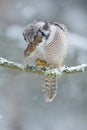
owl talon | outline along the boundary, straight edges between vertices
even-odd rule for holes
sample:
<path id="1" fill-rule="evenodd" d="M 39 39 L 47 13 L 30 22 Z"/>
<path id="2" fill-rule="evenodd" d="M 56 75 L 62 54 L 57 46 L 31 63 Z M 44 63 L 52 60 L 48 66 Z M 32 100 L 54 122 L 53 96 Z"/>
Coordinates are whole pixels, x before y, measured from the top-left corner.
<path id="1" fill-rule="evenodd" d="M 47 66 L 47 62 L 39 59 L 38 58 L 36 62 L 37 66 L 39 66 L 43 67 Z"/>

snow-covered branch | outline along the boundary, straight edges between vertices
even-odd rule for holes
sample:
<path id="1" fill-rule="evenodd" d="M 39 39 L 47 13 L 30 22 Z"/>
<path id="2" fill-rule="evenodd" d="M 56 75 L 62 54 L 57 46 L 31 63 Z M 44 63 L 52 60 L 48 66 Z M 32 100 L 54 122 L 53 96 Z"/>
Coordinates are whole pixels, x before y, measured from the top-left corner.
<path id="1" fill-rule="evenodd" d="M 28 65 L 24 65 L 17 63 L 16 63 L 12 61 L 10 61 L 1 57 L 0 58 L 0 66 L 6 67 L 12 69 L 12 70 L 16 70 L 28 72 L 40 74 L 45 74 L 53 76 L 61 76 L 63 74 L 69 74 L 74 73 L 87 71 L 87 64 L 78 65 L 78 66 L 69 67 L 65 66 L 59 68 L 55 68 L 45 67 L 47 68 L 43 67 L 39 67 Z"/>

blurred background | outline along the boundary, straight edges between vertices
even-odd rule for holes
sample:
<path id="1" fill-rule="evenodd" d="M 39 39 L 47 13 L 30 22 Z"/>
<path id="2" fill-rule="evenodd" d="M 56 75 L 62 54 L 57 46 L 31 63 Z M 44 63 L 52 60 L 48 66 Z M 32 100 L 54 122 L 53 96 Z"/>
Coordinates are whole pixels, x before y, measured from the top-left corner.
<path id="1" fill-rule="evenodd" d="M 42 93 L 40 89 L 41 83 L 41 77 L 40 75 L 14 71 L 6 68 L 0 67 L 0 130 L 58 130 L 87 130 L 87 72 L 73 74 L 65 75 L 59 80 L 58 85 L 58 93 L 55 99 L 52 103 L 45 103 Z M 69 44 L 67 57 L 64 63 L 69 66 L 87 63 L 87 0 L 29 0 L 0 0 L 0 56 L 16 62 L 24 64 L 24 59 L 23 52 L 26 47 L 26 44 L 22 37 L 23 28 L 34 20 L 57 21 L 62 23 L 66 25 L 69 31 L 68 36 L 68 42 Z"/>

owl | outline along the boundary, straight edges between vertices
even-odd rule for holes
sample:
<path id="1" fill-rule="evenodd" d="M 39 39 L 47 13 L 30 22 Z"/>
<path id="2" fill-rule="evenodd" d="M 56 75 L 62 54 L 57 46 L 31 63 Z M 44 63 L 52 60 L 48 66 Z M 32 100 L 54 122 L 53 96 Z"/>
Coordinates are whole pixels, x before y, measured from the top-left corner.
<path id="1" fill-rule="evenodd" d="M 27 43 L 28 44 L 26 49 L 24 51 L 24 55 L 26 59 L 28 59 L 29 62 L 31 59 L 36 66 L 47 67 L 61 67 L 63 64 L 67 51 L 67 31 L 66 27 L 62 24 L 57 22 L 51 22 L 39 21 L 35 21 L 25 27 L 23 33 L 24 39 Z M 53 101 L 54 97 L 56 96 L 57 90 L 57 77 L 53 77 L 45 74 L 42 77 L 42 84 L 41 89 L 46 102 L 50 102 Z"/>

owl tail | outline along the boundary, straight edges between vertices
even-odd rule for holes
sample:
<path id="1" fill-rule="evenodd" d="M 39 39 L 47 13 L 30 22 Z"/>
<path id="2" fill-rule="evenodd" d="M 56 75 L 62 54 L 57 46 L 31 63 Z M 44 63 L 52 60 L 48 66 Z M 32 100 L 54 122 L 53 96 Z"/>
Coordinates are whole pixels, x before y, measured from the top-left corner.
<path id="1" fill-rule="evenodd" d="M 53 101 L 54 97 L 56 96 L 57 90 L 57 77 L 47 76 L 49 75 L 43 75 L 42 80 L 43 81 L 41 89 L 43 93 L 44 99 L 45 97 L 46 102 L 50 102 Z"/>

